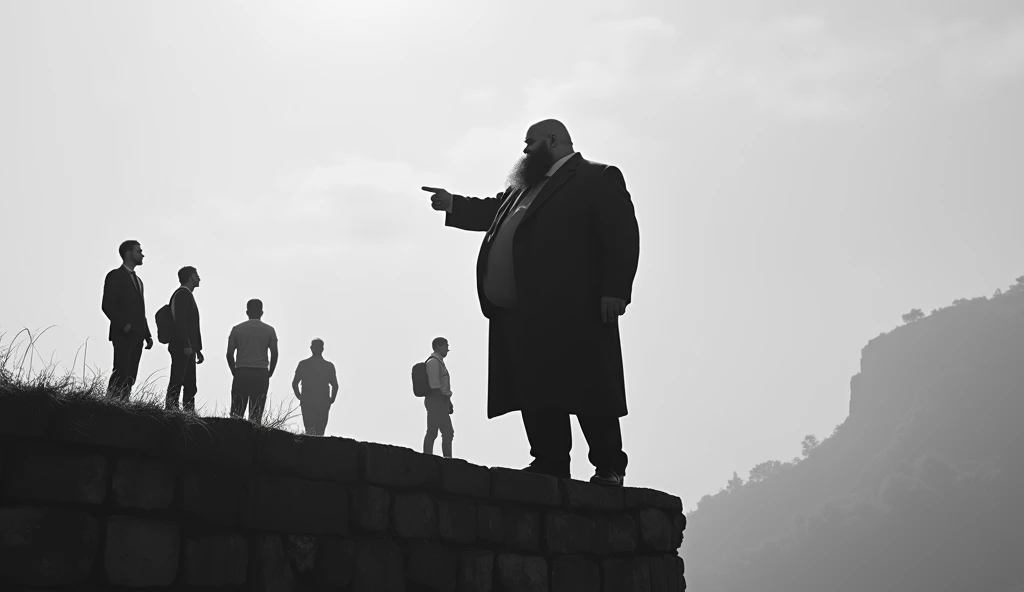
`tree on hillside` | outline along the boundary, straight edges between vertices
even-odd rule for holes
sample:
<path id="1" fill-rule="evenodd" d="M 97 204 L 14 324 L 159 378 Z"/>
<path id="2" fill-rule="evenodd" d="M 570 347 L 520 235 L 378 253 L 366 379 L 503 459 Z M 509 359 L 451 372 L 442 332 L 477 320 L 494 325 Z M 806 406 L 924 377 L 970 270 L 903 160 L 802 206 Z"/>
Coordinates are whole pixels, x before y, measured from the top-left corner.
<path id="1" fill-rule="evenodd" d="M 1021 276 L 1015 279 L 1015 285 L 1011 286 L 1009 290 L 1010 292 L 1014 292 L 1024 290 L 1024 276 Z"/>
<path id="2" fill-rule="evenodd" d="M 805 457 L 809 456 L 810 452 L 821 444 L 816 436 L 812 434 L 808 434 L 803 440 L 801 444 L 802 448 L 802 455 Z"/>
<path id="3" fill-rule="evenodd" d="M 740 488 L 744 483 L 743 479 L 739 477 L 736 471 L 734 471 L 733 476 L 727 483 L 727 491 L 732 492 Z"/>
<path id="4" fill-rule="evenodd" d="M 901 316 L 903 322 L 908 324 L 919 320 L 925 316 L 921 309 L 915 308 L 910 311 L 906 313 Z"/>
<path id="5" fill-rule="evenodd" d="M 748 481 L 752 483 L 760 482 L 764 480 L 768 477 L 782 469 L 783 463 L 777 460 L 769 460 L 757 465 L 750 470 Z"/>

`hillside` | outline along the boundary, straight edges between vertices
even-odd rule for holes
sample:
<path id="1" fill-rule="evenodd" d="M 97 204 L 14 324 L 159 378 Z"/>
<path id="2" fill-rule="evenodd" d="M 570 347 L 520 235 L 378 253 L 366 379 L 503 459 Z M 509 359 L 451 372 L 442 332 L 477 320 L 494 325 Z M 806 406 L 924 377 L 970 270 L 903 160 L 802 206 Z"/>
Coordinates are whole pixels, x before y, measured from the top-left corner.
<path id="1" fill-rule="evenodd" d="M 693 567 L 687 578 L 698 592 L 802 592 L 954 590 L 1018 592 L 1024 582 L 1024 512 L 1019 505 L 1024 493 L 1024 285 L 1021 280 L 1006 293 L 964 301 L 909 322 L 870 341 L 862 351 L 860 372 L 851 379 L 849 418 L 799 462 L 779 463 L 767 477 L 744 483 L 737 479 L 715 496 L 706 496 L 688 517 L 688 535 L 682 551 Z"/>

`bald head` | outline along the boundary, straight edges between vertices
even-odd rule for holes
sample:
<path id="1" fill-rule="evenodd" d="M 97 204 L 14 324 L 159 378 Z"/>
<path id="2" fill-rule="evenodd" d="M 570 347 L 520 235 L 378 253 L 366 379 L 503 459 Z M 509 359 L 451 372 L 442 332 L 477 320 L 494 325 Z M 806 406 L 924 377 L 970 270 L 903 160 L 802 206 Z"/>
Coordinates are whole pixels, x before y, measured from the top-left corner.
<path id="1" fill-rule="evenodd" d="M 561 158 L 573 152 L 572 140 L 567 129 L 563 123 L 554 119 L 546 119 L 531 125 L 527 132 L 527 136 L 525 140 L 527 153 L 541 144 L 546 144 L 556 160 Z"/>

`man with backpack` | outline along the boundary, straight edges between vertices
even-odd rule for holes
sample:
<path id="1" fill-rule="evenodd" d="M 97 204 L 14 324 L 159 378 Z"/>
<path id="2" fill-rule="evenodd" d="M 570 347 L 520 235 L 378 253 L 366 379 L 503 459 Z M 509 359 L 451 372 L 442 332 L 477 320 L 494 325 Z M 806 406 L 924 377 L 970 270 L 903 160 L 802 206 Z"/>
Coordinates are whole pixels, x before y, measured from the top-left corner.
<path id="1" fill-rule="evenodd" d="M 439 431 L 442 437 L 442 453 L 445 458 L 452 458 L 452 443 L 454 432 L 450 416 L 454 411 L 451 399 L 450 376 L 443 361 L 450 351 L 448 341 L 443 337 L 437 337 L 432 342 L 433 354 L 424 362 L 413 367 L 414 395 L 424 398 L 424 404 L 427 411 L 427 430 L 423 445 L 423 454 L 433 454 L 433 447 Z"/>
<path id="2" fill-rule="evenodd" d="M 167 343 L 171 359 L 170 375 L 165 403 L 166 409 L 179 409 L 179 396 L 184 387 L 184 393 L 181 399 L 181 409 L 195 413 L 195 396 L 197 392 L 196 365 L 203 362 L 199 312 L 192 291 L 199 286 L 200 278 L 194 267 L 186 266 L 178 271 L 178 278 L 181 285 L 173 294 L 168 305 L 157 313 L 158 337 L 162 343 Z"/>

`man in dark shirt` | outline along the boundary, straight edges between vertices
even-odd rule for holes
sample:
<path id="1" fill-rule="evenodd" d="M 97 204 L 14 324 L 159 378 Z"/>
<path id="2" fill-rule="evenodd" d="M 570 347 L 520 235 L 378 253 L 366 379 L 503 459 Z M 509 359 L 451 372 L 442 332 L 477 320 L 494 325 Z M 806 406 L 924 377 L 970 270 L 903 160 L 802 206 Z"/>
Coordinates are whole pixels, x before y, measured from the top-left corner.
<path id="1" fill-rule="evenodd" d="M 328 421 L 329 409 L 336 399 L 339 389 L 335 366 L 323 358 L 324 342 L 318 338 L 312 341 L 310 348 L 312 354 L 310 358 L 300 361 L 296 369 L 292 385 L 295 396 L 299 399 L 306 435 L 323 435 Z"/>
<path id="2" fill-rule="evenodd" d="M 135 272 L 136 267 L 142 265 L 144 257 L 140 243 L 134 240 L 126 240 L 119 247 L 119 253 L 122 259 L 122 266 L 110 271 L 105 277 L 101 308 L 110 321 L 108 337 L 114 347 L 113 366 L 108 385 L 107 396 L 127 400 L 137 377 L 144 341 L 146 349 L 152 349 L 153 343 L 146 317 L 144 299 L 144 284 Z"/>
<path id="3" fill-rule="evenodd" d="M 199 312 L 193 294 L 194 289 L 200 285 L 200 278 L 195 268 L 187 265 L 178 271 L 178 278 L 181 285 L 172 296 L 170 305 L 174 322 L 174 332 L 168 348 L 171 358 L 170 375 L 165 404 L 166 409 L 177 409 L 179 405 L 179 396 L 181 396 L 181 406 L 185 411 L 194 412 L 197 389 L 196 365 L 203 362 Z"/>

